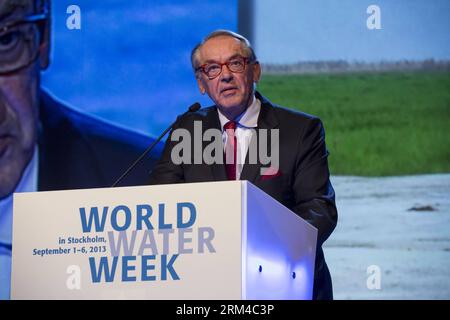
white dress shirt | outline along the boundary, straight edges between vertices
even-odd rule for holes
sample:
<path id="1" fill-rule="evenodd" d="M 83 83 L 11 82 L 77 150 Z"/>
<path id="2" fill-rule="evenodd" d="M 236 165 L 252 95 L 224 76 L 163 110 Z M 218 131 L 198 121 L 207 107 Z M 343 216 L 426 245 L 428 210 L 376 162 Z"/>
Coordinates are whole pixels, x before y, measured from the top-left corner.
<path id="1" fill-rule="evenodd" d="M 259 115 L 261 107 L 261 102 L 253 96 L 253 100 L 251 104 L 243 113 L 233 120 L 237 122 L 237 126 L 235 132 L 238 147 L 237 148 L 237 156 L 236 175 L 236 179 L 239 180 L 241 174 L 252 135 L 252 129 L 256 129 Z M 225 124 L 230 121 L 218 108 L 217 108 L 222 130 L 222 136 L 224 147 L 226 146 L 228 136 L 224 129 Z"/>

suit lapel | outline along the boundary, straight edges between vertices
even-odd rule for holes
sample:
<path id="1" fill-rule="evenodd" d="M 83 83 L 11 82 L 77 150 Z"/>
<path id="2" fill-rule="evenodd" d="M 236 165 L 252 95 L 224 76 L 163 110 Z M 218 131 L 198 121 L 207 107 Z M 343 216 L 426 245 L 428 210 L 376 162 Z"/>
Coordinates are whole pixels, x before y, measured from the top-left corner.
<path id="1" fill-rule="evenodd" d="M 275 113 L 274 109 L 271 103 L 265 98 L 256 91 L 256 98 L 261 101 L 261 108 L 260 113 L 258 117 L 258 126 L 256 131 L 256 135 L 252 136 L 252 143 L 256 143 L 258 152 L 259 150 L 259 145 L 258 145 L 260 134 L 260 129 L 264 129 L 268 130 L 278 127 L 278 120 Z M 249 151 L 247 151 L 246 159 L 241 173 L 240 180 L 247 180 L 251 182 L 255 182 L 260 173 L 262 166 L 259 160 L 259 154 L 258 156 L 258 160 L 256 164 L 249 164 Z M 267 141 L 268 143 L 268 153 L 271 154 L 271 145 L 270 134 L 269 131 L 267 135 L 268 137 Z M 254 138 L 257 141 L 253 141 Z"/>

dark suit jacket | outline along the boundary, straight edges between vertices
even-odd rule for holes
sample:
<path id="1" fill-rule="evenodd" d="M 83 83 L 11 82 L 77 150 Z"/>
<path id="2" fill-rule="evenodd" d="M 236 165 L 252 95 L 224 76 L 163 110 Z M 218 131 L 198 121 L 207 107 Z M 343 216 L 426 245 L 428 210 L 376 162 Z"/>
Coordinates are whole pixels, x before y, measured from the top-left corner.
<path id="1" fill-rule="evenodd" d="M 328 154 L 325 144 L 325 133 L 321 122 L 318 118 L 302 113 L 290 110 L 274 105 L 256 92 L 256 96 L 261 102 L 261 109 L 258 121 L 258 129 L 279 129 L 279 140 L 280 174 L 275 174 L 272 178 L 260 175 L 261 164 L 249 164 L 248 157 L 242 171 L 240 179 L 249 181 L 289 208 L 318 229 L 318 240 L 316 257 L 313 299 L 332 299 L 332 286 L 330 274 L 324 258 L 322 245 L 334 229 L 337 222 L 337 213 L 334 197 L 334 191 L 329 180 L 329 173 L 327 159 Z M 174 165 L 170 159 L 171 150 L 177 142 L 172 142 L 169 138 L 164 149 L 162 158 L 154 169 L 150 178 L 150 184 L 164 184 L 186 182 L 198 182 L 227 180 L 224 164 L 207 165 L 203 164 L 190 164 Z M 199 110 L 198 112 L 189 114 L 180 119 L 176 128 L 184 128 L 193 133 L 193 121 L 202 121 L 203 132 L 210 128 L 221 129 L 217 108 L 213 106 Z"/>
<path id="2" fill-rule="evenodd" d="M 154 139 L 123 129 L 69 108 L 61 104 L 47 93 L 42 90 L 40 99 L 39 116 L 40 122 L 38 143 L 39 147 L 39 162 L 38 187 L 40 191 L 84 188 L 109 187 L 126 170 Z M 162 148 L 162 143 L 139 165 L 131 173 L 119 186 L 130 185 L 142 185 L 148 183 L 148 176 L 151 169 L 159 158 Z"/>

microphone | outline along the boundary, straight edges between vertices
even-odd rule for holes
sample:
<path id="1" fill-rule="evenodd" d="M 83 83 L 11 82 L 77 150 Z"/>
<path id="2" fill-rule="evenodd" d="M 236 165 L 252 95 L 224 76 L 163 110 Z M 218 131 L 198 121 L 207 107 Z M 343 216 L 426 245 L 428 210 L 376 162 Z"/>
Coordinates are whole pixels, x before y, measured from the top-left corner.
<path id="1" fill-rule="evenodd" d="M 177 117 L 175 121 L 153 142 L 135 161 L 111 186 L 112 187 L 116 187 L 134 168 L 156 145 L 173 127 L 179 120 L 180 118 L 189 113 L 198 111 L 201 107 L 201 105 L 197 102 L 193 104 L 192 104 L 187 111 Z"/>

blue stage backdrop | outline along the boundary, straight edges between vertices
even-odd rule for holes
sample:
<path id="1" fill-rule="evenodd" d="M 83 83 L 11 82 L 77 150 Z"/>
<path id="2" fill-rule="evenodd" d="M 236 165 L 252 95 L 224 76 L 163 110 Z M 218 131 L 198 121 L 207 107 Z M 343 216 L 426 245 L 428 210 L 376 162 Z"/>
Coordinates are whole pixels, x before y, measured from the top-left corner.
<path id="1" fill-rule="evenodd" d="M 210 100 L 199 93 L 190 64 L 190 52 L 193 46 L 212 30 L 220 28 L 237 30 L 237 0 L 206 1 L 202 0 L 177 0 L 173 1 L 155 0 L 113 0 L 103 1 L 81 0 L 74 1 L 59 0 L 53 2 L 52 15 L 53 23 L 52 61 L 50 67 L 43 76 L 43 85 L 59 98 L 76 108 L 141 132 L 155 135 L 159 133 L 193 102 L 198 101 L 204 106 L 211 104 Z M 81 30 L 70 30 L 66 25 L 66 21 L 71 15 L 65 12 L 71 4 L 76 4 L 81 10 Z"/>
<path id="2" fill-rule="evenodd" d="M 338 61 L 370 63 L 427 60 L 450 60 L 449 19 L 450 2 L 446 0 L 424 0 L 404 1 L 378 0 L 375 4 L 381 8 L 381 29 L 375 32 L 366 28 L 366 21 L 369 15 L 366 10 L 373 2 L 369 0 L 324 1 L 301 0 L 207 0 L 113 0 L 103 1 L 81 0 L 53 0 L 53 41 L 52 64 L 43 77 L 43 84 L 58 97 L 76 108 L 145 133 L 154 135 L 160 132 L 193 102 L 198 101 L 204 106 L 212 102 L 199 94 L 189 62 L 190 51 L 199 40 L 214 29 L 223 28 L 237 31 L 239 24 L 253 42 L 259 58 L 263 64 L 293 64 L 304 61 Z M 66 19 L 71 15 L 65 11 L 74 3 L 81 9 L 81 30 L 71 30 L 66 27 Z M 239 14 L 239 5 L 247 9 Z"/>

